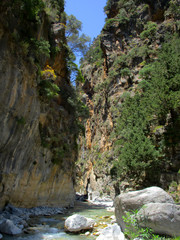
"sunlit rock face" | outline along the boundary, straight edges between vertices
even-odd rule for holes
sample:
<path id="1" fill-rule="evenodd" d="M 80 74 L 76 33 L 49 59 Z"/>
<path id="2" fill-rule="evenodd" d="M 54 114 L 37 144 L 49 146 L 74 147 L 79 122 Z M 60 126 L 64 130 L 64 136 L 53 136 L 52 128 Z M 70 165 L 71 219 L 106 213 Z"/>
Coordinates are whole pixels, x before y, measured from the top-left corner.
<path id="1" fill-rule="evenodd" d="M 111 134 L 115 126 L 117 117 L 120 115 L 120 109 L 124 99 L 123 95 L 127 93 L 134 97 L 138 84 L 142 81 L 139 72 L 143 67 L 146 62 L 150 62 L 157 58 L 156 53 L 161 47 L 167 33 L 171 35 L 177 31 L 177 20 L 173 19 L 169 7 L 170 1 L 166 0 L 156 1 L 123 1 L 113 0 L 108 2 L 109 6 L 106 12 L 107 18 L 105 25 L 99 37 L 94 44 L 94 49 L 97 49 L 99 44 L 101 51 L 101 58 L 96 56 L 100 53 L 94 50 L 94 53 L 89 59 L 85 59 L 82 65 L 82 72 L 85 79 L 85 83 L 82 87 L 86 95 L 86 101 L 90 111 L 90 117 L 86 125 L 86 138 L 81 140 L 81 153 L 79 157 L 79 163 L 78 174 L 81 186 L 81 190 L 85 192 L 88 188 L 94 191 L 98 190 L 102 193 L 109 193 L 113 196 L 126 188 L 134 188 L 137 184 L 132 180 L 130 184 L 123 180 L 122 184 L 114 178 L 112 181 L 111 176 L 112 161 L 115 159 L 114 146 L 114 139 Z M 168 183 L 173 180 L 177 181 L 177 173 L 179 166 L 177 159 L 179 159 L 179 148 L 178 144 L 175 150 L 168 150 L 169 153 L 168 158 L 172 160 L 172 165 L 168 167 L 169 174 L 162 173 L 161 178 L 161 183 L 163 187 L 167 187 Z M 156 32 L 147 35 L 146 27 L 149 22 L 155 24 Z M 140 179 L 139 183 L 141 186 L 145 183 Z M 171 168 L 175 163 L 176 171 Z M 154 182 L 153 184 L 158 184 L 154 178 Z M 147 186 L 152 185 L 148 181 Z M 90 172 L 90 167 L 92 170 L 92 175 Z M 94 183 L 95 178 L 96 184 Z"/>
<path id="2" fill-rule="evenodd" d="M 74 202 L 74 162 L 77 156 L 76 139 L 73 129 L 73 114 L 65 107 L 66 103 L 62 96 L 49 100 L 43 100 L 39 95 L 39 73 L 38 66 L 32 56 L 30 58 L 21 39 L 17 40 L 22 31 L 20 18 L 16 19 L 16 14 L 11 12 L 11 7 L 5 8 L 9 1 L 5 2 L 0 7 L 0 106 L 0 130 L 1 134 L 0 141 L 0 208 L 9 203 L 19 207 L 29 207 L 45 205 L 52 206 L 72 206 Z M 51 64 L 57 76 L 56 80 L 60 87 L 66 89 L 70 88 L 67 73 L 67 68 L 65 58 L 65 54 L 66 50 L 62 48 L 60 53 L 56 57 L 54 63 L 52 59 L 43 58 L 39 65 L 42 71 L 47 64 Z M 32 34 L 34 34 L 34 38 L 44 38 L 48 40 L 51 27 L 47 19 L 47 15 L 41 15 L 40 24 L 37 29 L 33 29 L 32 23 Z M 58 37 L 65 43 L 64 31 L 61 29 Z M 54 41 L 52 32 L 50 41 Z M 27 51 L 31 52 L 32 48 Z"/>

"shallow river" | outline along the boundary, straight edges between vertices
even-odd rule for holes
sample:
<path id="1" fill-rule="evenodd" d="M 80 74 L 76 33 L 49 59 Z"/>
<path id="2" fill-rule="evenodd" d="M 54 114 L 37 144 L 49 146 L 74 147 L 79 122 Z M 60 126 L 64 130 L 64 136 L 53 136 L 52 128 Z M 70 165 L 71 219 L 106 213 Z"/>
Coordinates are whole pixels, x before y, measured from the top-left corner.
<path id="1" fill-rule="evenodd" d="M 4 236 L 3 240 L 85 240 L 83 239 L 89 240 L 93 240 L 97 238 L 98 237 L 92 236 L 87 236 L 84 234 L 68 234 L 64 232 L 64 222 L 67 217 L 73 214 L 77 213 L 87 217 L 94 219 L 97 223 L 100 222 L 106 223 L 111 221 L 110 220 L 107 216 L 113 215 L 113 212 L 111 212 L 107 211 L 105 207 L 93 205 L 86 203 L 81 202 L 77 202 L 74 208 L 69 210 L 66 215 L 62 214 L 48 217 L 42 217 L 34 218 L 30 220 L 30 225 L 32 226 L 31 231 L 30 233 L 23 234 L 19 236 L 13 237 L 8 236 Z M 106 216 L 106 218 L 103 218 L 103 216 Z M 32 231 L 36 231 L 33 234 Z"/>

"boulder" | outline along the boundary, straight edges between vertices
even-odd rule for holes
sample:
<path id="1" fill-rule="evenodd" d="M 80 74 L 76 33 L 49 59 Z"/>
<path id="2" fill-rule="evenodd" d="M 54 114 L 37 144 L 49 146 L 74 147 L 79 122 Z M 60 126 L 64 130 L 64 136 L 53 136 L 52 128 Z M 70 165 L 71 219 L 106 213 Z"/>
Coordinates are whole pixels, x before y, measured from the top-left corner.
<path id="1" fill-rule="evenodd" d="M 172 236 L 172 237 L 176 236 L 180 236 L 180 205 L 173 204 L 169 203 L 149 203 L 143 206 L 137 214 L 137 216 L 139 223 L 141 227 L 147 227 L 152 229 L 154 233 L 159 234 Z"/>
<path id="2" fill-rule="evenodd" d="M 111 225 L 103 229 L 101 233 L 97 238 L 96 240 L 125 240 L 124 234 L 123 234 L 119 225 L 118 224 L 114 224 L 112 225 Z"/>
<path id="3" fill-rule="evenodd" d="M 169 195 L 162 189 L 158 187 L 150 187 L 145 189 L 136 191 L 132 191 L 127 193 L 123 193 L 116 197 L 114 201 L 116 219 L 118 224 L 121 226 L 123 232 L 125 228 L 125 224 L 123 220 L 122 216 L 125 216 L 125 212 L 134 211 L 134 210 L 138 210 L 144 205 L 148 203 L 169 203 L 173 204 L 174 202 L 173 198 Z"/>
<path id="4" fill-rule="evenodd" d="M 71 216 L 66 219 L 64 227 L 65 227 L 65 231 L 74 232 L 79 232 L 83 230 L 88 230 L 93 229 L 93 227 L 95 223 L 95 221 L 89 218 L 87 218 L 83 216 L 76 214 L 75 214 Z"/>
<path id="5" fill-rule="evenodd" d="M 22 232 L 22 229 L 21 229 L 14 225 L 14 223 L 10 220 L 6 219 L 8 220 L 4 220 L 0 225 L 0 232 L 3 233 L 10 235 L 14 235 L 23 233 Z"/>

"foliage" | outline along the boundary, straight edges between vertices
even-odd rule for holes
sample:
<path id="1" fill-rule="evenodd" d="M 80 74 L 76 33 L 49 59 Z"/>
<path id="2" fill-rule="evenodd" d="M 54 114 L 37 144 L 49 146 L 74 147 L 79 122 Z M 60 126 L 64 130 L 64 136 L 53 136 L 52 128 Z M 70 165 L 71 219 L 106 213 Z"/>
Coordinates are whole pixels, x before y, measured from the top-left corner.
<path id="1" fill-rule="evenodd" d="M 119 12 L 115 18 L 111 18 L 107 19 L 105 24 L 104 29 L 107 30 L 108 28 L 113 26 L 113 22 L 114 23 L 118 22 L 116 23 L 124 25 L 129 21 L 129 18 L 125 9 L 123 7 Z"/>
<path id="2" fill-rule="evenodd" d="M 135 2 L 136 4 L 136 0 L 120 0 L 118 1 L 108 0 L 105 7 L 104 6 L 104 11 L 108 16 L 113 5 L 115 5 L 114 8 L 119 10 L 120 14 L 120 16 L 122 16 L 121 13 L 125 11 L 128 12 L 129 17 L 132 13 L 133 16 L 136 12 L 135 9 L 136 7 Z M 127 15 L 126 16 L 127 18 Z"/>
<path id="3" fill-rule="evenodd" d="M 149 228 L 144 228 L 140 227 L 137 217 L 137 212 L 139 211 L 134 211 L 132 212 L 126 212 L 126 216 L 123 216 L 123 220 L 124 220 L 126 226 L 124 234 L 126 234 L 124 235 L 130 239 L 132 239 L 139 238 L 143 240 L 156 240 L 154 239 L 161 240 L 170 240 L 170 238 L 161 237 L 161 236 L 153 234 L 153 231 Z"/>
<path id="4" fill-rule="evenodd" d="M 79 118 L 84 119 L 88 118 L 89 114 L 88 107 L 82 102 L 80 98 L 76 95 L 77 96 L 71 96 L 68 98 L 68 102 L 71 106 L 75 112 L 76 116 L 77 121 Z"/>
<path id="5" fill-rule="evenodd" d="M 105 12 L 109 11 L 112 5 L 112 0 L 107 0 L 106 6 L 104 8 L 104 12 Z"/>
<path id="6" fill-rule="evenodd" d="M 86 52 L 88 48 L 87 44 L 90 42 L 90 38 L 84 34 L 80 35 L 79 34 L 79 33 L 82 29 L 82 24 L 79 20 L 78 21 L 74 15 L 69 15 L 71 16 L 66 16 L 67 19 L 66 24 L 66 29 L 65 27 L 66 32 L 66 36 L 67 42 L 72 52 L 77 54 L 78 53 L 84 55 Z"/>
<path id="7" fill-rule="evenodd" d="M 51 21 L 56 22 L 58 22 L 60 19 L 62 23 L 62 13 L 64 9 L 64 0 L 45 0 L 45 9 L 46 13 L 50 16 Z"/>
<path id="8" fill-rule="evenodd" d="M 48 65 L 47 64 L 45 68 L 42 72 L 41 70 L 41 76 L 43 80 L 50 80 L 55 81 L 57 77 L 54 71 L 54 69 Z"/>
<path id="9" fill-rule="evenodd" d="M 55 81 L 57 76 L 56 75 L 53 69 L 52 69 L 48 64 L 42 72 L 41 70 L 41 80 L 39 84 L 39 92 L 40 96 L 41 96 L 48 99 L 49 100 L 56 96 L 58 96 L 58 94 L 60 90 L 58 86 L 53 82 Z"/>
<path id="10" fill-rule="evenodd" d="M 76 86 L 80 83 L 84 83 L 85 81 L 81 71 L 76 63 L 72 62 L 73 61 L 68 61 L 68 66 L 69 70 L 71 73 L 71 82 L 74 83 L 75 81 L 76 85 Z"/>
<path id="11" fill-rule="evenodd" d="M 50 57 L 50 45 L 49 41 L 46 40 L 42 38 L 40 40 L 34 39 L 36 38 L 31 38 L 31 43 L 34 48 L 33 50 L 37 59 L 41 59 L 40 58 L 42 55 L 46 57 Z"/>
<path id="12" fill-rule="evenodd" d="M 102 64 L 103 58 L 103 54 L 102 50 L 100 46 L 100 36 L 98 36 L 93 42 L 85 55 L 83 59 L 84 60 L 91 64 L 91 63 L 95 63 L 98 64 L 96 63 L 101 62 Z"/>
<path id="13" fill-rule="evenodd" d="M 20 16 L 22 19 L 24 18 L 30 21 L 38 21 L 39 19 L 39 13 L 43 10 L 45 6 L 43 1 L 41 0 L 14 0 L 12 4 L 12 6 L 19 14 L 20 12 Z"/>
<path id="14" fill-rule="evenodd" d="M 120 139 L 116 141 L 116 149 L 120 154 L 119 161 L 115 162 L 115 166 L 117 169 L 119 176 L 126 172 L 131 176 L 141 176 L 146 169 L 150 170 L 151 168 L 156 169 L 159 163 L 158 158 L 160 154 L 158 150 L 155 149 L 154 145 L 154 141 L 152 138 L 148 138 L 149 128 L 150 128 L 149 123 L 149 113 L 144 106 L 144 102 L 142 102 L 141 95 L 136 94 L 134 98 L 127 97 L 125 101 L 122 105 L 122 111 L 121 116 L 118 121 L 116 130 L 118 135 L 120 136 Z"/>
<path id="15" fill-rule="evenodd" d="M 125 77 L 123 76 L 129 76 L 130 77 L 131 76 L 131 72 L 129 68 L 125 68 L 121 70 L 121 76 Z"/>
<path id="16" fill-rule="evenodd" d="M 180 6 L 178 0 L 171 0 L 169 6 L 169 7 L 165 13 L 165 16 L 168 18 L 173 18 L 178 20 L 179 18 L 180 20 Z"/>
<path id="17" fill-rule="evenodd" d="M 68 46 L 67 48 L 68 52 L 68 64 L 69 72 L 71 76 L 71 82 L 75 82 L 73 81 L 79 82 L 83 82 L 84 80 L 80 70 L 77 65 L 76 63 L 75 65 L 76 56 L 84 56 L 86 53 L 88 49 L 88 45 L 90 41 L 90 37 L 89 37 L 84 34 L 79 35 L 82 28 L 82 24 L 81 21 L 77 20 L 75 16 L 71 15 L 70 16 L 66 15 L 66 24 L 65 33 Z"/>
<path id="18" fill-rule="evenodd" d="M 144 27 L 144 31 L 143 32 L 142 31 L 140 35 L 141 39 L 149 38 L 151 39 L 155 36 L 157 29 L 157 24 L 154 22 L 149 21 Z"/>
<path id="19" fill-rule="evenodd" d="M 169 146 L 169 139 L 174 139 L 170 141 L 172 146 L 177 143 L 180 138 L 179 133 L 172 132 L 172 129 L 179 124 L 178 111 L 180 104 L 180 40 L 176 37 L 169 43 L 164 44 L 158 56 L 158 61 L 144 67 L 141 72 L 141 76 L 145 79 L 141 83 L 134 97 L 128 96 L 125 101 L 121 106 L 121 115 L 117 121 L 116 128 L 114 133 L 117 138 L 115 147 L 118 160 L 114 161 L 114 168 L 113 172 L 119 176 L 127 174 L 130 178 L 132 176 L 134 177 L 144 175 L 145 177 L 150 176 L 154 180 L 151 175 L 158 176 L 158 169 L 161 165 L 162 161 L 166 161 L 165 150 Z M 165 125 L 165 131 L 161 139 L 157 138 L 153 129 L 160 125 Z M 171 122 L 170 126 L 167 125 L 167 121 Z"/>
<path id="20" fill-rule="evenodd" d="M 120 24 L 124 24 L 129 21 L 129 19 L 126 11 L 123 7 L 121 10 L 120 8 L 118 15 L 117 14 L 118 21 Z"/>

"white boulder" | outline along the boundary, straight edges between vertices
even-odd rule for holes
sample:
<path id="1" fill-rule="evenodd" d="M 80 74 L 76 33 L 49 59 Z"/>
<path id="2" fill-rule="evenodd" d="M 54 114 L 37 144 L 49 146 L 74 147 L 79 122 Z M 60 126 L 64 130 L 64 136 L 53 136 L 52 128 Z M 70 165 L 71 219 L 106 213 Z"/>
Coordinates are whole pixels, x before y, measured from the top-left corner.
<path id="1" fill-rule="evenodd" d="M 95 221 L 89 218 L 87 218 L 83 216 L 76 214 L 75 214 L 71 216 L 66 219 L 65 224 L 64 226 L 66 231 L 73 232 L 79 232 L 83 230 L 89 230 L 93 229 L 93 227 L 95 223 Z"/>

